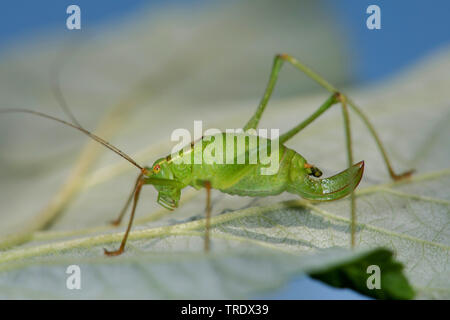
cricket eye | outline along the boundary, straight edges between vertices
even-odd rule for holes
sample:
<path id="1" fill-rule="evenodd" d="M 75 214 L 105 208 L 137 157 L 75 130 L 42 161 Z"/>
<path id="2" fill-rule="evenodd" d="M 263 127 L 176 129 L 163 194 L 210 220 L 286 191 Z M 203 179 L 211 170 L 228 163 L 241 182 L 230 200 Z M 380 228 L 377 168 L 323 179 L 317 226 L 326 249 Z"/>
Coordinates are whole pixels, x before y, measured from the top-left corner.
<path id="1" fill-rule="evenodd" d="M 158 173 L 159 173 L 161 169 L 160 164 L 159 166 L 158 164 L 153 167 L 153 172 L 157 174 Z"/>

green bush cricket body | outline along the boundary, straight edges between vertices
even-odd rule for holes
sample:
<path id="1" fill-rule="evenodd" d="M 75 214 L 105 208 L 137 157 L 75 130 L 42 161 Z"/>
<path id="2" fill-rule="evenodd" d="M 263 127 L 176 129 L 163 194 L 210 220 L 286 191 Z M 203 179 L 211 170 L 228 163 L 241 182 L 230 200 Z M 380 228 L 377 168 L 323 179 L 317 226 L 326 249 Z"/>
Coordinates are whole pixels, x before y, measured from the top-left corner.
<path id="1" fill-rule="evenodd" d="M 131 229 L 142 186 L 152 184 L 158 192 L 157 202 L 165 208 L 172 210 L 177 207 L 183 187 L 191 186 L 197 189 L 205 188 L 207 192 L 204 251 L 209 251 L 209 235 L 211 208 L 210 203 L 210 189 L 217 189 L 221 192 L 243 196 L 263 196 L 280 194 L 284 191 L 299 195 L 304 198 L 319 201 L 332 201 L 351 195 L 351 246 L 355 246 L 356 210 L 353 192 L 362 178 L 364 167 L 363 160 L 353 165 L 353 159 L 348 108 L 352 109 L 363 121 L 374 138 L 392 179 L 397 180 L 410 176 L 413 171 L 408 171 L 399 175 L 395 174 L 382 144 L 373 126 L 363 112 L 348 98 L 316 73 L 291 56 L 282 54 L 275 57 L 268 85 L 256 111 L 244 127 L 244 130 L 256 129 L 273 91 L 282 65 L 286 61 L 304 73 L 331 93 L 330 97 L 311 115 L 279 138 L 279 171 L 274 175 L 258 175 L 261 164 L 214 164 L 176 163 L 176 157 L 184 154 L 157 159 L 151 167 L 142 167 L 125 153 L 101 138 L 82 128 L 70 113 L 73 124 L 39 112 L 23 109 L 5 109 L 0 112 L 25 112 L 63 123 L 82 132 L 124 158 L 141 170 L 132 191 L 118 217 L 112 224 L 119 225 L 132 201 L 132 209 L 128 225 L 119 248 L 114 251 L 105 250 L 105 254 L 109 256 L 119 255 L 124 252 L 126 242 Z M 297 134 L 335 104 L 341 104 L 346 138 L 348 164 L 348 168 L 340 173 L 328 178 L 318 179 L 322 174 L 320 170 L 295 151 L 284 146 L 284 143 Z M 202 138 L 199 142 L 203 151 L 211 140 Z M 194 143 L 191 143 L 190 150 L 194 149 Z M 254 151 L 246 149 L 246 153 Z"/>

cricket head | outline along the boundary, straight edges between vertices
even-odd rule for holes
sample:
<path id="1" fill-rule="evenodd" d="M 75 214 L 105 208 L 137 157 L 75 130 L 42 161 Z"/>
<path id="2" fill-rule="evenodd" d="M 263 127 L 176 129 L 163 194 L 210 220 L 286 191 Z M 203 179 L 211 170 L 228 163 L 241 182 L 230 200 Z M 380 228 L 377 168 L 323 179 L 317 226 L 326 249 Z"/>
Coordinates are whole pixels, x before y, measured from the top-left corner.
<path id="1" fill-rule="evenodd" d="M 362 178 L 364 167 L 364 161 L 361 161 L 353 165 L 349 168 L 333 176 L 326 178 L 318 179 L 322 173 L 317 167 L 308 164 L 302 157 L 298 159 L 292 159 L 296 162 L 295 165 L 291 162 L 290 181 L 288 191 L 299 195 L 305 199 L 321 201 L 327 201 L 340 199 L 350 194 L 358 185 Z"/>
<path id="2" fill-rule="evenodd" d="M 178 207 L 179 202 L 181 194 L 181 189 L 184 187 L 182 183 L 176 180 L 168 162 L 167 162 L 165 158 L 160 158 L 154 162 L 154 164 L 150 167 L 146 167 L 148 174 L 144 178 L 145 184 L 152 184 L 158 192 L 157 202 L 166 209 L 173 210 Z"/>

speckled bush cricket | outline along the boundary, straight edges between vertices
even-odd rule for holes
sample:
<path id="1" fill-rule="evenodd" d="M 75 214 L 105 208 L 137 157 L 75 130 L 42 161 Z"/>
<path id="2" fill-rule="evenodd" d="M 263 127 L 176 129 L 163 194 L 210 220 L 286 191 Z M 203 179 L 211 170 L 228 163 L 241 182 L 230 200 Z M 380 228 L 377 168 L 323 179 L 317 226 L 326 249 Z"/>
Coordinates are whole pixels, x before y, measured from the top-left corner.
<path id="1" fill-rule="evenodd" d="M 397 175 L 393 170 L 384 148 L 374 128 L 364 113 L 345 95 L 312 70 L 288 54 L 275 55 L 275 57 L 268 85 L 256 111 L 244 127 L 244 131 L 257 128 L 261 117 L 273 92 L 280 70 L 284 62 L 288 62 L 329 91 L 330 96 L 313 114 L 293 128 L 279 137 L 279 171 L 274 175 L 258 175 L 261 164 L 197 164 L 193 161 L 189 164 L 175 161 L 177 157 L 184 157 L 187 151 L 193 158 L 195 142 L 185 151 L 156 160 L 151 167 L 143 167 L 126 154 L 111 144 L 80 126 L 68 109 L 66 105 L 62 105 L 71 118 L 73 123 L 42 113 L 25 109 L 8 109 L 0 110 L 1 113 L 16 112 L 24 112 L 56 121 L 76 129 L 82 132 L 124 158 L 140 170 L 132 191 L 118 217 L 113 223 L 118 226 L 133 201 L 132 209 L 128 225 L 119 248 L 114 251 L 105 250 L 105 254 L 109 256 L 119 255 L 124 252 L 126 242 L 131 229 L 142 186 L 152 184 L 158 192 L 157 202 L 165 208 L 172 210 L 178 207 L 182 189 L 188 186 L 198 189 L 205 188 L 207 193 L 204 249 L 208 252 L 211 208 L 210 201 L 211 189 L 217 189 L 225 193 L 246 196 L 265 196 L 279 194 L 286 191 L 308 199 L 319 201 L 332 201 L 351 195 L 351 247 L 355 245 L 356 210 L 353 192 L 362 178 L 364 167 L 363 160 L 353 165 L 353 158 L 348 108 L 352 109 L 362 120 L 369 130 L 379 149 L 392 179 L 397 180 L 410 176 L 412 171 Z M 331 177 L 319 179 L 322 174 L 320 170 L 295 151 L 284 146 L 284 143 L 310 124 L 332 106 L 340 103 L 342 110 L 349 168 Z M 213 139 L 202 138 L 199 142 L 202 152 Z M 244 152 L 249 153 L 256 151 L 247 148 Z M 270 138 L 265 141 L 270 145 Z"/>

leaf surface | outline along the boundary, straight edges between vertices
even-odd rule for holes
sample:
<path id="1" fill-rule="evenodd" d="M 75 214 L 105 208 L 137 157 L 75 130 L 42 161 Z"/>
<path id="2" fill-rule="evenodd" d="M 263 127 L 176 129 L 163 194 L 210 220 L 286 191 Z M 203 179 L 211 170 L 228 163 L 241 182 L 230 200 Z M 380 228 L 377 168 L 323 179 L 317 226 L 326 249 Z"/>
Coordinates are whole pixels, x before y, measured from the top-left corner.
<path id="1" fill-rule="evenodd" d="M 409 282 L 419 298 L 450 298 L 449 250 L 450 246 L 450 110 L 450 52 L 444 49 L 396 78 L 370 88 L 348 88 L 344 90 L 368 115 L 379 132 L 397 171 L 415 168 L 417 173 L 408 181 L 392 183 L 371 137 L 355 115 L 351 114 L 355 161 L 365 160 L 366 169 L 357 193 L 358 231 L 356 252 L 349 252 L 349 199 L 325 203 L 312 203 L 288 194 L 264 198 L 236 197 L 213 191 L 212 255 L 202 254 L 205 194 L 189 189 L 183 190 L 181 207 L 171 214 L 157 206 L 155 189 L 144 187 L 136 221 L 124 256 L 109 260 L 103 256 L 103 246 L 110 249 L 118 247 L 124 227 L 114 228 L 107 224 L 118 214 L 138 172 L 126 162 L 92 143 L 82 147 L 85 140 L 71 130 L 32 118 L 11 116 L 0 120 L 1 175 L 0 274 L 0 296 L 7 298 L 244 298 L 279 287 L 294 275 L 307 273 L 337 286 L 345 286 L 379 298 L 410 298 L 412 293 Z M 62 72 L 62 86 L 72 109 L 86 127 L 91 129 L 102 119 L 95 131 L 145 165 L 171 152 L 170 133 L 177 128 L 193 129 L 193 120 L 203 119 L 205 128 L 240 128 L 252 114 L 265 87 L 273 56 L 280 48 L 306 61 L 333 83 L 345 82 L 346 72 L 340 63 L 343 52 L 330 49 L 336 44 L 322 20 L 300 19 L 286 5 L 284 18 L 272 22 L 269 32 L 244 4 L 188 18 L 172 12 L 128 26 L 106 37 L 81 42 Z M 49 47 L 12 56 L 0 65 L 0 91 L 5 107 L 27 107 L 54 114 L 60 112 L 50 90 L 51 81 L 42 81 L 56 57 L 48 54 Z M 346 167 L 344 134 L 340 109 L 331 110 L 286 144 L 330 176 Z M 301 88 L 311 88 L 308 79 L 286 65 L 281 73 L 279 86 L 263 117 L 261 127 L 288 130 L 310 114 L 328 97 L 325 91 L 301 95 Z M 372 255 L 387 266 L 387 279 L 380 294 L 367 292 L 362 282 L 368 259 Z M 83 273 L 83 290 L 76 292 L 65 289 L 66 267 L 72 264 L 80 265 Z M 177 41 L 178 27 L 189 33 L 191 42 Z M 388 257 L 391 250 L 405 268 L 406 281 L 395 262 Z M 290 27 L 299 21 L 310 24 L 309 32 Z M 306 7 L 303 14 L 319 14 L 314 7 Z M 152 37 L 142 33 L 143 26 L 152 32 Z M 254 46 L 238 46 L 253 40 Z M 226 44 L 235 41 L 232 51 Z M 315 50 L 329 45 L 330 50 Z M 243 48 L 255 48 L 250 54 Z M 302 44 L 294 40 L 301 36 Z"/>

